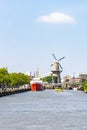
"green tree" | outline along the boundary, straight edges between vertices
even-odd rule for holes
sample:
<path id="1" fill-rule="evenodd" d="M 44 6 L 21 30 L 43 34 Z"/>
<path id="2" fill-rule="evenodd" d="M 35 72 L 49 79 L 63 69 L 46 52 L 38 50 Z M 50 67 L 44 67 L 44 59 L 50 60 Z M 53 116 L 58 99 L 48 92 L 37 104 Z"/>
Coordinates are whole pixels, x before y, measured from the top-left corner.
<path id="1" fill-rule="evenodd" d="M 21 85 L 28 84 L 30 83 L 30 77 L 22 73 L 8 73 L 8 72 L 7 68 L 3 67 L 4 68 L 0 68 L 0 87 L 3 86 L 12 86 L 12 87 L 16 86 L 17 87 Z"/>
<path id="2" fill-rule="evenodd" d="M 83 91 L 87 93 L 87 80 L 83 82 L 82 87 L 82 89 L 85 90 Z"/>
<path id="3" fill-rule="evenodd" d="M 43 78 L 42 77 L 43 82 L 53 83 L 52 82 L 53 79 L 54 83 L 57 83 L 57 77 L 55 76 L 51 77 L 53 76 L 47 76 Z"/>
<path id="4" fill-rule="evenodd" d="M 8 75 L 8 72 L 7 67 L 2 67 L 4 68 L 0 68 L 0 74 L 4 75 Z"/>
<path id="5" fill-rule="evenodd" d="M 16 86 L 17 87 L 21 85 L 28 84 L 29 84 L 30 81 L 29 76 L 26 75 L 22 73 L 10 73 L 9 76 L 10 81 L 9 79 L 10 82 L 9 83 L 10 86 Z"/>
<path id="6" fill-rule="evenodd" d="M 8 79 L 9 75 L 7 68 L 3 67 L 4 68 L 0 68 L 0 86 L 3 85 L 7 85 L 9 81 L 9 77 Z"/>

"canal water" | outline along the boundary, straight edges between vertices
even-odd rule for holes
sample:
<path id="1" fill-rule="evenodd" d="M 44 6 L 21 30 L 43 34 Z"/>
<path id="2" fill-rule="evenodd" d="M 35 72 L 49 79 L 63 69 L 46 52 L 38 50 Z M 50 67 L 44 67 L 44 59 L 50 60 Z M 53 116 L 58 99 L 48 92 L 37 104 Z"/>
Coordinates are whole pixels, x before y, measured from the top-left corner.
<path id="1" fill-rule="evenodd" d="M 31 91 L 18 94 L 16 94 L 0 98 L 0 130 L 87 130 L 87 94 L 83 93 L 85 92 L 70 90 L 66 90 L 63 92 L 61 92 L 59 93 L 54 90 L 46 90 L 38 92 L 33 92 Z"/>

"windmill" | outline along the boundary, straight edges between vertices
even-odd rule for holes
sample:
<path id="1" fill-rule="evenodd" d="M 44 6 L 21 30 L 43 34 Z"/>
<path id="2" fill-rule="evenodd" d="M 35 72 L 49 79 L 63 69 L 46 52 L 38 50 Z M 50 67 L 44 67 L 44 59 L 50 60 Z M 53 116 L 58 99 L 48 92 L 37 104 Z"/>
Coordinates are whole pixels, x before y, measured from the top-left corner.
<path id="1" fill-rule="evenodd" d="M 59 62 L 60 61 L 66 57 L 63 57 L 59 59 L 58 60 L 54 54 L 53 52 L 52 54 L 55 60 L 53 64 L 50 65 L 53 66 L 54 69 L 51 71 L 53 74 L 53 75 L 57 76 L 57 83 L 61 83 L 61 78 L 60 74 L 63 70 L 63 69 Z"/>

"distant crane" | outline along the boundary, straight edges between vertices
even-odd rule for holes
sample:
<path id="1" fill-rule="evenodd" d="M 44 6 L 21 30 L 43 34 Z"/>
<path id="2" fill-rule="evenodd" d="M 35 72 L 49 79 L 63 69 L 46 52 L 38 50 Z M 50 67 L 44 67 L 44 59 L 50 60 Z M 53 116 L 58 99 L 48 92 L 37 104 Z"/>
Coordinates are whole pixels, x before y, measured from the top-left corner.
<path id="1" fill-rule="evenodd" d="M 54 54 L 53 52 L 52 54 L 55 60 L 53 64 L 50 65 L 54 67 L 55 68 L 51 71 L 53 74 L 53 75 L 57 76 L 57 83 L 61 83 L 61 78 L 60 74 L 63 70 L 63 69 L 59 62 L 60 61 L 66 57 L 63 57 L 59 59 L 58 60 Z"/>

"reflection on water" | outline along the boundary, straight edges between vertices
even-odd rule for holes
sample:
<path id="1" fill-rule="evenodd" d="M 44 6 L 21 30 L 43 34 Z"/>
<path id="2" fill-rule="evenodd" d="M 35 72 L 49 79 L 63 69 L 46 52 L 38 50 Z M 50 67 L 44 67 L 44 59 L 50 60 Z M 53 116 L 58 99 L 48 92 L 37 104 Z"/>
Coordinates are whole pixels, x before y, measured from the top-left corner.
<path id="1" fill-rule="evenodd" d="M 87 94 L 84 93 L 80 91 L 66 90 L 63 92 L 61 92 L 59 93 L 54 90 L 43 90 L 45 91 L 35 92 L 31 92 L 31 91 L 23 93 L 12 95 L 0 98 L 0 130 L 87 130 Z"/>

